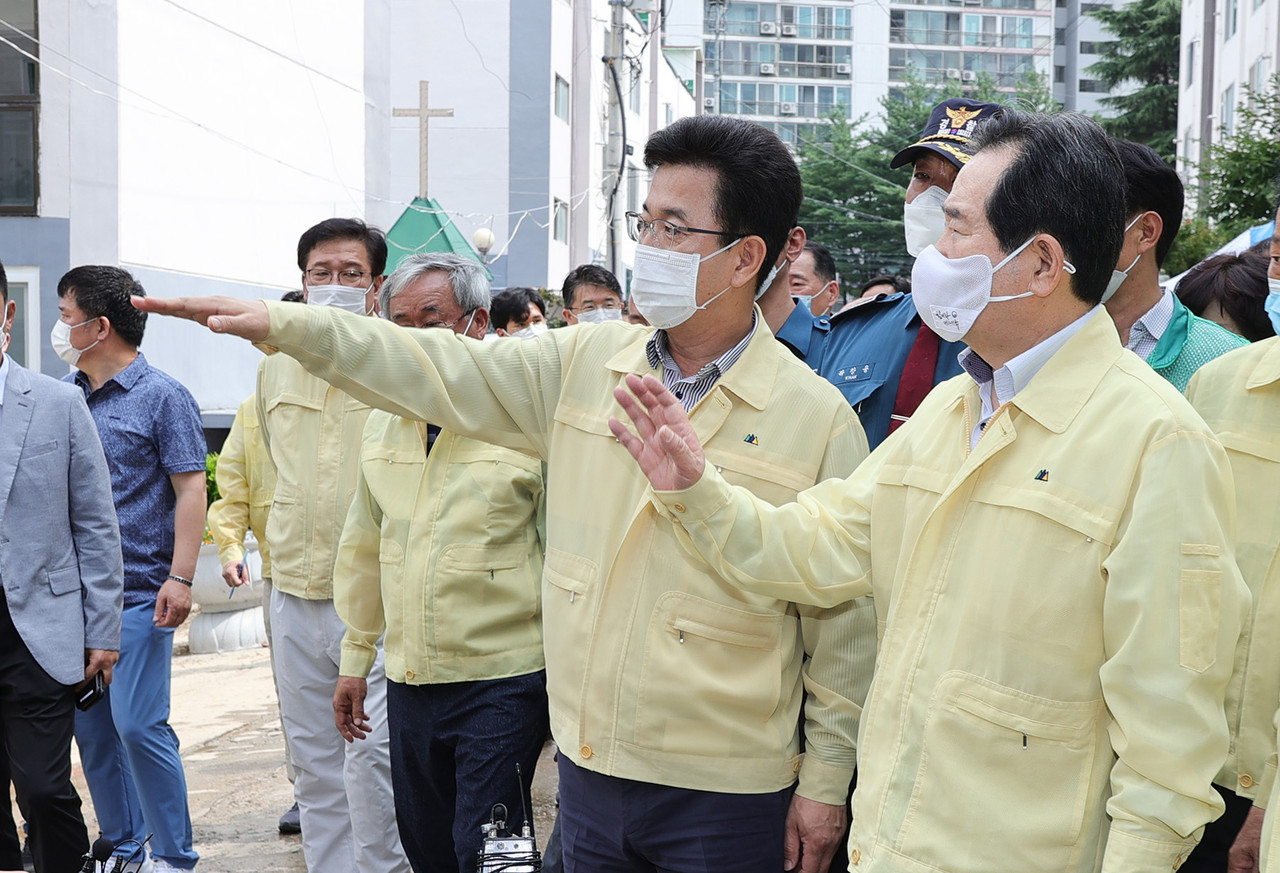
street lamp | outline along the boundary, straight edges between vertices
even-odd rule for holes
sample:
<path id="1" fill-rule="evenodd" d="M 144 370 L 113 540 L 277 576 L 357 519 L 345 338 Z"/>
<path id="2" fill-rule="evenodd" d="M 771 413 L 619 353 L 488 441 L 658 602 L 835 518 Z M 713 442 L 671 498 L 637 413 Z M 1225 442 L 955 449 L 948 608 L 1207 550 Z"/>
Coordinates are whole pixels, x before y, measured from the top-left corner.
<path id="1" fill-rule="evenodd" d="M 495 243 L 496 239 L 494 234 L 489 228 L 481 227 L 474 231 L 472 238 L 473 245 L 480 255 L 482 263 L 486 263 L 487 255 Z"/>

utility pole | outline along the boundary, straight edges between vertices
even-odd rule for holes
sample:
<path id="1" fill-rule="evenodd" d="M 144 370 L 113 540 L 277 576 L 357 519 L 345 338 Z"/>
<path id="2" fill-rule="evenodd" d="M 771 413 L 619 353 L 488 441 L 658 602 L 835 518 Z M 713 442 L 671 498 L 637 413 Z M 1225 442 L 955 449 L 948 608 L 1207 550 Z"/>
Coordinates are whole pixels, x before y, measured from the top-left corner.
<path id="1" fill-rule="evenodd" d="M 629 0 L 608 0 L 611 12 L 608 45 L 604 59 L 608 120 L 608 135 L 603 178 L 603 189 L 609 208 L 609 237 L 608 241 L 610 270 L 617 276 L 621 265 L 621 249 L 623 232 L 622 170 L 626 146 L 624 108 L 621 98 L 623 79 L 630 72 L 625 62 L 625 16 Z"/>
<path id="2" fill-rule="evenodd" d="M 721 85 L 723 70 L 724 35 L 726 28 L 726 12 L 727 0 L 709 0 L 708 7 L 716 15 L 715 24 L 715 40 L 716 52 L 714 76 L 714 93 L 712 97 L 714 101 L 714 112 L 718 114 L 721 108 Z"/>

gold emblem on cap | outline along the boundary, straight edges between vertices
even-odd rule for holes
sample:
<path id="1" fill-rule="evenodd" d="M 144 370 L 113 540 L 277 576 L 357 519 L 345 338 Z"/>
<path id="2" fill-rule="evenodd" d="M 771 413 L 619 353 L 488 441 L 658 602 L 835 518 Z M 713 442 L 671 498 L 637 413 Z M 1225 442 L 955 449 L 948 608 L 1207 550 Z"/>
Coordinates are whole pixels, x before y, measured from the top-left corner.
<path id="1" fill-rule="evenodd" d="M 946 113 L 952 123 L 952 128 L 962 128 L 972 120 L 982 113 L 982 108 L 973 109 L 944 107 Z"/>

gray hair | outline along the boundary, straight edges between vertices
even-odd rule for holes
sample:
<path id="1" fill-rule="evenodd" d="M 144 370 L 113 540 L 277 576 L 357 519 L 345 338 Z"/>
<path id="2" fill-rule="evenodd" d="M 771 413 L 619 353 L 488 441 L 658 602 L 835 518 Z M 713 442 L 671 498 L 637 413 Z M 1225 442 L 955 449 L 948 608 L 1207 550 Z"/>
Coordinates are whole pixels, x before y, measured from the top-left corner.
<path id="1" fill-rule="evenodd" d="M 383 283 L 378 293 L 379 310 L 382 317 L 389 318 L 391 301 L 400 291 L 431 271 L 442 271 L 448 274 L 455 300 L 466 315 L 487 305 L 490 299 L 489 281 L 485 268 L 473 259 L 450 253 L 427 252 L 409 255 L 403 259 Z"/>

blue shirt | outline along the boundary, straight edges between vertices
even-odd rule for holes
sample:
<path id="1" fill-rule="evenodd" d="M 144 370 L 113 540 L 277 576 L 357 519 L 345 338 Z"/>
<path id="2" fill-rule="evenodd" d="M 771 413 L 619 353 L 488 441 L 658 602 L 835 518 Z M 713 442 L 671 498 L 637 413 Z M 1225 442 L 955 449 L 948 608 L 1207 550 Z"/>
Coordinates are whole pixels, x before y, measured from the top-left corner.
<path id="1" fill-rule="evenodd" d="M 185 387 L 163 372 L 150 366 L 140 352 L 134 361 L 92 393 L 86 376 L 79 370 L 62 380 L 75 383 L 83 390 L 106 456 L 119 524 L 124 565 L 124 606 L 136 606 L 154 601 L 171 568 L 173 554 L 175 494 L 168 476 L 205 470 L 207 448 L 197 404 Z"/>
<path id="2" fill-rule="evenodd" d="M 777 338 L 785 343 L 817 373 L 840 389 L 857 414 L 872 450 L 886 438 L 897 394 L 899 380 L 921 323 L 910 294 L 897 293 L 883 296 L 833 316 L 811 317 L 799 306 L 778 333 Z M 940 341 L 933 385 L 962 373 L 958 357 L 965 344 Z"/>

